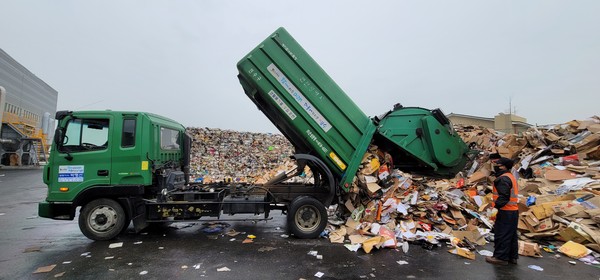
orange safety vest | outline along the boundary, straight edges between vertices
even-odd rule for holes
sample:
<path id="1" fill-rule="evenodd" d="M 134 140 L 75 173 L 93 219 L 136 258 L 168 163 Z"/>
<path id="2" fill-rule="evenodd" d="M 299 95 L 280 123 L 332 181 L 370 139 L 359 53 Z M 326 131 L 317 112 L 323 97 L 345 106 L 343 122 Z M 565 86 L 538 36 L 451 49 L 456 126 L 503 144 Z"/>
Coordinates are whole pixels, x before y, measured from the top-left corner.
<path id="1" fill-rule="evenodd" d="M 511 180 L 512 185 L 511 190 L 510 199 L 508 203 L 499 210 L 514 211 L 518 211 L 518 186 L 515 177 L 509 172 L 508 172 L 501 175 L 502 176 L 506 176 L 510 178 Z M 498 198 L 499 196 L 496 188 L 494 184 L 493 189 L 493 198 L 492 207 L 495 207 L 495 202 Z"/>

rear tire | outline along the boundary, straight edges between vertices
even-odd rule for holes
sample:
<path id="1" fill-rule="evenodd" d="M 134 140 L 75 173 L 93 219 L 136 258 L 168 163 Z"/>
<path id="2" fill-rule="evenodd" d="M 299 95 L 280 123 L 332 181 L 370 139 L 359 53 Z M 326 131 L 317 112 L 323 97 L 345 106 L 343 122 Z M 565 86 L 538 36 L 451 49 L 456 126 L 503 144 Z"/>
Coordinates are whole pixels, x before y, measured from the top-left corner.
<path id="1" fill-rule="evenodd" d="M 327 224 L 327 211 L 324 205 L 315 198 L 307 196 L 299 196 L 290 203 L 287 219 L 287 224 L 290 231 L 292 233 L 298 238 L 307 239 L 316 238 L 320 236 Z"/>
<path id="2" fill-rule="evenodd" d="M 125 228 L 127 217 L 121 205 L 117 201 L 110 199 L 103 198 L 91 201 L 82 207 L 79 217 L 79 226 L 82 233 L 90 239 L 99 241 L 112 239 L 120 234 Z"/>

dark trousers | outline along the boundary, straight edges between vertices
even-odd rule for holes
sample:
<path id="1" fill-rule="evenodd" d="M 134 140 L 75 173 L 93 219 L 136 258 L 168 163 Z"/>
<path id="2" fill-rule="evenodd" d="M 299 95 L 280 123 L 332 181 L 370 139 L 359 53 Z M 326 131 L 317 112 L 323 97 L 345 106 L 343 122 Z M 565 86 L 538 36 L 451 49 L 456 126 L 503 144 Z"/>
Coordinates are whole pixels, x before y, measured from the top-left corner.
<path id="1" fill-rule="evenodd" d="M 498 259 L 507 261 L 511 259 L 518 259 L 518 242 L 517 229 L 519 216 L 518 211 L 509 211 L 499 210 L 496 217 L 496 221 L 494 225 L 494 257 Z"/>

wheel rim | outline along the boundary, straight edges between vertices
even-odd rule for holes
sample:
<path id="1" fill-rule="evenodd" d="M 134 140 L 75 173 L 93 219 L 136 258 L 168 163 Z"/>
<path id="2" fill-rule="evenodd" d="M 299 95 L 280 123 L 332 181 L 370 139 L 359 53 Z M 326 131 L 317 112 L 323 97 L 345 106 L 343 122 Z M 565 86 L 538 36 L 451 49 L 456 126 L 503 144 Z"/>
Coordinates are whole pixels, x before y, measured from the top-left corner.
<path id="1" fill-rule="evenodd" d="M 109 206 L 98 206 L 92 210 L 87 220 L 89 228 L 97 232 L 105 232 L 111 229 L 116 225 L 118 217 L 117 212 L 115 209 Z"/>
<path id="2" fill-rule="evenodd" d="M 314 206 L 310 205 L 306 205 L 299 208 L 296 213 L 295 217 L 295 221 L 299 229 L 305 232 L 309 232 L 313 231 L 317 229 L 320 223 L 321 218 L 318 209 Z"/>

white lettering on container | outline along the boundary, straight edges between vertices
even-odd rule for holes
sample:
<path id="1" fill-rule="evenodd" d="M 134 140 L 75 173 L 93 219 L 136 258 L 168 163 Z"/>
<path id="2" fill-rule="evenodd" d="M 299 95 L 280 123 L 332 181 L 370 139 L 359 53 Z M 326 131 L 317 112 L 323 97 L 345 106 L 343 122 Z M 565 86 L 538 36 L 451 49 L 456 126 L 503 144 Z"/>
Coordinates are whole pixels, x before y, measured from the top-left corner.
<path id="1" fill-rule="evenodd" d="M 313 105 L 309 101 L 291 82 L 274 64 L 270 64 L 267 69 L 277 80 L 286 90 L 292 97 L 307 113 L 317 124 L 320 128 L 327 132 L 331 129 L 331 125 Z"/>
<path id="2" fill-rule="evenodd" d="M 268 93 L 275 102 L 287 115 L 291 120 L 293 120 L 297 117 L 295 114 L 273 90 L 272 90 Z"/>

